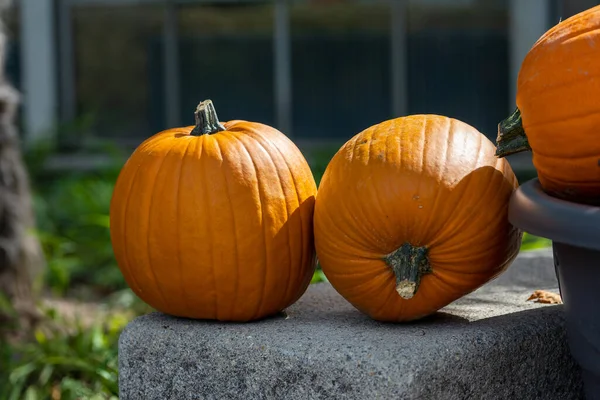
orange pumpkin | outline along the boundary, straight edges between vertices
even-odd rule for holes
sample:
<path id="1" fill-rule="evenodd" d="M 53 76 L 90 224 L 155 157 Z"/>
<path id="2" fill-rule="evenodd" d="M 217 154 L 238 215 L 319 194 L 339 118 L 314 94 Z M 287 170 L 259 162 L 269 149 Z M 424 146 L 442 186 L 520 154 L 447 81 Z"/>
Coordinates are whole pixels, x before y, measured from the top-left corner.
<path id="1" fill-rule="evenodd" d="M 561 22 L 547 32 L 536 42 L 523 61 L 518 77 L 516 102 L 518 108 L 512 116 L 500 123 L 497 142 L 498 156 L 503 157 L 510 154 L 531 149 L 541 185 L 548 194 L 565 199 L 590 204 L 600 204 L 600 5 Z"/>
<path id="2" fill-rule="evenodd" d="M 312 221 L 316 191 L 316 185 L 308 164 L 296 146 L 285 136 L 274 128 L 262 124 L 237 120 L 220 123 L 209 99 L 200 104 L 196 112 L 196 125 L 163 131 L 148 139 L 137 148 L 122 169 L 115 186 L 110 209 L 110 227 L 112 244 L 118 265 L 131 289 L 149 305 L 165 313 L 183 317 L 229 321 L 248 321 L 275 314 L 293 303 L 303 294 L 310 282 L 315 266 L 315 259 Z"/>
<path id="3" fill-rule="evenodd" d="M 509 199 L 518 184 L 507 160 L 496 158 L 494 144 L 472 127 L 455 119 L 433 115 L 415 115 L 387 121 L 368 128 L 351 139 L 336 153 L 327 168 L 320 185 L 315 207 L 315 237 L 317 254 L 324 273 L 337 291 L 354 306 L 374 319 L 384 321 L 408 321 L 426 316 L 484 284 L 507 268 L 519 251 L 522 232 L 509 223 L 507 217 Z"/>

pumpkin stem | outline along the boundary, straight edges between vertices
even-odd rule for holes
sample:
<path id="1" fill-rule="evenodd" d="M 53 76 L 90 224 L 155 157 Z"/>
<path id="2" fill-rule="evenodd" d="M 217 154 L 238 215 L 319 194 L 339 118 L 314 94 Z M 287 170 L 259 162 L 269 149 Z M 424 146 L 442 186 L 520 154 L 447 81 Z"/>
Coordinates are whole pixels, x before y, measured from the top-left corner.
<path id="1" fill-rule="evenodd" d="M 209 99 L 199 103 L 195 112 L 195 121 L 196 125 L 190 133 L 190 135 L 197 136 L 205 134 L 213 134 L 227 129 L 220 123 L 214 106 L 211 100 Z"/>
<path id="2" fill-rule="evenodd" d="M 422 276 L 432 272 L 427 255 L 427 249 L 425 246 L 421 247 L 416 247 L 407 242 L 398 249 L 385 257 L 384 258 L 385 263 L 392 269 L 396 277 L 396 290 L 403 299 L 410 299 L 416 294 L 419 287 Z"/>
<path id="3" fill-rule="evenodd" d="M 498 128 L 498 135 L 496 141 L 497 148 L 496 151 L 496 156 L 502 158 L 512 154 L 531 150 L 526 134 L 522 125 L 522 120 L 520 111 L 518 108 L 507 118 L 499 123 Z"/>

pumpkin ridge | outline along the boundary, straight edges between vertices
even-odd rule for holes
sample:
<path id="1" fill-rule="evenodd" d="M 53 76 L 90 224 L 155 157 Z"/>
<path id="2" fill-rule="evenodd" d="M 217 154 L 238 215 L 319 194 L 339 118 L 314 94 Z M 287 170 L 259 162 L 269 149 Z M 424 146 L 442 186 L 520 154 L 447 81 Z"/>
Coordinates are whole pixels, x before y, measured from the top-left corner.
<path id="1" fill-rule="evenodd" d="M 563 161 L 568 160 L 572 160 L 574 156 L 573 154 L 566 155 L 554 154 L 550 154 L 536 150 L 534 156 L 535 158 L 535 155 L 550 159 L 560 160 Z M 596 160 L 600 159 L 599 150 L 600 152 L 600 146 L 598 150 L 593 150 L 596 152 L 593 154 L 577 154 L 578 161 L 579 160 L 591 159 L 595 161 Z"/>
<path id="2" fill-rule="evenodd" d="M 439 241 L 446 241 L 441 239 L 445 238 L 452 237 L 463 228 L 465 223 L 469 220 L 469 216 L 476 210 L 478 205 L 482 202 L 485 196 L 492 186 L 488 183 L 486 188 L 471 207 L 464 207 L 460 210 L 466 210 L 467 214 L 465 217 L 464 213 L 460 216 L 454 215 L 461 223 L 454 227 L 451 231 L 447 232 L 445 228 L 451 225 L 446 222 L 440 230 L 433 238 L 429 245 L 430 248 L 437 247 Z M 474 163 L 470 170 L 475 170 L 480 163 L 480 158 L 482 154 L 482 149 L 484 142 L 484 138 L 482 135 L 478 135 L 479 139 L 477 158 L 474 159 Z M 468 190 L 462 190 L 456 203 L 457 205 L 461 204 L 467 191 Z M 469 181 L 464 183 L 466 185 L 472 185 L 470 173 L 465 176 L 463 176 L 459 182 L 463 182 L 466 178 Z"/>
<path id="3" fill-rule="evenodd" d="M 393 297 L 398 296 L 398 292 L 395 290 L 389 290 L 387 295 L 383 300 L 382 298 L 381 304 L 371 312 L 375 316 L 379 315 L 380 312 L 388 307 L 390 303 L 389 302 Z M 380 291 L 385 292 L 388 285 L 388 281 L 389 277 L 380 278 L 381 284 L 380 283 L 381 288 Z M 390 271 L 390 268 L 386 264 L 385 273 L 388 274 L 392 274 L 392 279 L 396 279 L 393 271 Z M 400 309 L 401 314 L 405 305 L 404 300 L 396 303 Z"/>
<path id="4" fill-rule="evenodd" d="M 270 147 L 278 148 L 271 143 L 266 139 L 252 131 L 252 135 L 248 135 L 254 139 L 254 140 L 264 151 L 269 156 L 268 158 L 278 177 L 281 193 L 284 199 L 283 204 L 284 202 L 285 211 L 289 221 L 290 214 L 289 208 L 287 202 L 287 198 L 280 172 L 275 162 L 271 153 L 262 142 L 262 139 L 266 141 Z M 289 264 L 287 269 L 288 271 L 288 277 L 285 290 L 282 299 L 287 300 L 289 293 L 289 288 L 292 281 L 292 271 L 297 270 L 297 268 L 293 268 L 294 261 L 292 252 L 293 252 L 290 234 L 289 222 L 286 224 L 281 227 L 286 230 L 288 247 L 288 259 Z M 293 176 L 290 169 L 282 154 L 279 151 L 278 153 L 289 172 L 290 176 Z M 304 249 L 301 246 L 300 269 L 304 268 L 303 257 Z M 296 198 L 298 203 L 298 208 L 300 207 L 300 203 L 298 199 L 298 194 L 295 184 L 294 186 L 294 190 L 296 194 Z"/>
<path id="5" fill-rule="evenodd" d="M 579 24 L 582 22 L 587 22 L 587 20 L 593 17 L 589 15 L 598 12 L 595 7 L 590 8 L 590 9 L 583 11 L 568 18 L 560 22 L 549 29 L 536 41 L 532 47 L 533 48 L 543 45 L 552 40 L 558 40 L 563 38 L 559 35 L 566 29 L 572 28 L 573 25 Z"/>
<path id="6" fill-rule="evenodd" d="M 428 248 L 425 246 L 414 246 L 408 242 L 406 242 L 396 250 L 383 258 L 384 262 L 392 269 L 396 279 L 396 292 L 405 300 L 411 299 L 417 292 L 423 275 L 431 273 L 433 271 L 428 258 Z"/>
<path id="7" fill-rule="evenodd" d="M 387 265 L 386 265 L 376 270 L 369 270 L 360 272 L 352 271 L 343 271 L 345 272 L 337 271 L 331 272 L 331 277 L 343 277 L 347 278 L 350 277 L 359 279 L 363 280 L 367 280 L 381 276 L 383 274 L 387 274 L 391 273 Z M 361 263 L 370 263 L 374 261 L 382 261 L 383 256 L 379 255 L 371 257 L 363 257 L 359 255 L 355 256 L 353 254 L 352 258 L 354 258 L 354 262 L 358 264 Z M 349 261 L 344 258 L 337 257 L 343 261 Z"/>
<path id="8" fill-rule="evenodd" d="M 593 75 L 588 75 L 584 77 L 575 75 L 569 80 L 562 81 L 559 83 L 550 82 L 551 85 L 547 86 L 547 82 L 544 86 L 540 86 L 537 81 L 529 78 L 532 73 L 528 71 L 533 68 L 528 66 L 527 61 L 524 61 L 522 69 L 519 73 L 517 80 L 520 87 L 520 92 L 528 92 L 528 97 L 531 98 L 546 94 L 546 92 L 576 85 L 580 80 L 587 80 L 598 76 L 597 74 Z M 535 74 L 543 76 L 545 71 L 547 71 L 550 67 L 555 68 L 553 64 L 539 66 L 540 61 L 535 61 L 536 66 L 535 69 Z M 579 59 L 587 55 L 594 55 L 596 51 L 591 50 L 578 56 Z M 527 78 L 522 77 L 527 72 Z M 537 90 L 531 88 L 531 86 L 537 87 Z M 517 101 L 520 95 L 517 93 Z"/>
<path id="9" fill-rule="evenodd" d="M 142 165 L 145 161 L 146 155 L 140 152 L 135 169 L 130 173 L 131 177 L 125 176 L 119 176 L 115 184 L 115 187 L 120 186 L 120 183 L 127 178 L 131 181 L 123 196 L 125 204 L 121 217 L 123 234 L 122 235 L 124 244 L 122 248 L 123 258 L 125 265 L 126 272 L 123 274 L 131 277 L 133 285 L 137 288 L 139 288 L 137 280 L 131 270 L 127 248 L 127 222 L 125 221 L 127 218 L 127 210 L 129 206 L 132 190 L 135 184 L 137 175 L 140 170 Z M 115 239 L 112 238 L 117 235 L 113 223 L 110 224 L 111 236 L 111 241 Z M 125 162 L 126 165 L 135 163 L 132 157 Z M 114 197 L 111 200 L 111 210 L 117 202 Z M 154 146 L 151 142 L 148 146 Z"/>
<path id="10" fill-rule="evenodd" d="M 290 174 L 292 180 L 294 184 L 294 191 L 296 195 L 296 199 L 298 206 L 298 210 L 301 206 L 301 196 L 298 191 L 298 187 L 297 180 L 289 165 L 287 160 L 278 146 L 274 146 L 275 148 L 282 158 L 284 163 Z M 300 238 L 300 264 L 303 268 L 305 264 L 305 251 L 304 234 L 306 230 L 304 225 L 304 219 L 300 216 L 300 229 L 301 233 Z M 291 274 L 290 272 L 288 282 L 286 286 L 286 296 L 289 291 L 289 286 L 291 282 Z M 294 297 L 298 296 L 298 294 L 295 294 Z"/>
<path id="11" fill-rule="evenodd" d="M 460 218 L 460 223 L 456 225 L 452 232 L 452 236 L 448 233 L 448 237 L 453 237 L 456 232 L 464 231 L 467 224 L 477 218 L 473 210 L 477 208 L 484 200 L 487 196 L 486 195 L 492 187 L 496 186 L 491 184 L 492 180 L 490 182 L 481 196 L 476 203 L 469 207 L 469 212 L 465 215 Z M 477 235 L 471 235 L 468 239 L 456 243 L 454 246 L 445 248 L 445 250 L 451 253 L 456 250 L 462 248 L 467 247 L 467 245 L 473 242 L 477 242 L 481 240 L 481 237 Z M 489 225 L 492 225 L 493 219 L 488 222 Z M 495 218 L 500 218 L 501 216 L 499 213 Z"/>
<path id="12" fill-rule="evenodd" d="M 429 244 L 430 248 L 438 246 L 438 242 L 441 238 L 445 237 L 445 230 L 448 225 L 447 221 L 446 221 L 437 232 L 432 237 L 432 239 Z M 478 166 L 480 162 L 481 152 L 483 145 L 483 138 L 479 134 L 479 141 L 477 149 L 477 158 L 473 161 L 474 163 L 470 170 L 474 169 Z M 456 204 L 461 204 L 467 191 L 462 191 L 458 199 L 457 200 Z M 460 179 L 463 181 L 466 179 L 470 180 L 470 176 L 468 174 Z"/>
<path id="13" fill-rule="evenodd" d="M 477 203 L 467 208 L 472 211 L 466 216 L 461 216 L 460 222 L 453 231 L 453 234 L 458 231 L 464 231 L 467 223 L 478 218 L 477 216 L 473 217 L 473 210 L 477 208 L 481 202 L 485 200 L 488 194 L 493 187 L 495 189 L 499 186 L 494 183 L 496 176 L 501 177 L 503 175 L 496 174 L 491 177 L 486 188 L 478 199 Z M 471 235 L 465 240 L 458 242 L 452 246 L 444 247 L 442 252 L 447 252 L 451 254 L 458 249 L 468 247 L 468 244 L 480 242 L 482 239 L 481 235 Z M 487 225 L 492 226 L 496 226 L 495 220 L 502 218 L 506 218 L 501 213 L 497 213 L 488 221 Z M 461 274 L 463 273 L 461 269 Z"/>
<path id="14" fill-rule="evenodd" d="M 379 188 L 374 185 L 374 179 L 369 179 L 368 183 L 371 188 L 370 192 L 374 202 L 379 210 L 379 215 L 387 215 L 381 202 L 379 192 Z M 369 155 L 371 152 L 371 148 L 375 135 L 375 133 L 380 134 L 379 130 L 375 130 L 373 135 L 372 135 L 370 144 L 369 149 Z M 385 161 L 387 151 L 387 136 L 384 151 L 384 158 L 383 162 L 385 165 Z M 377 135 L 378 139 L 381 135 Z"/>
<path id="15" fill-rule="evenodd" d="M 420 158 L 419 173 L 422 174 L 424 169 L 425 163 L 426 154 L 427 146 L 427 137 L 428 115 L 421 115 L 422 121 L 422 127 L 419 133 L 419 137 L 418 144 L 421 148 L 417 151 L 415 151 L 416 154 L 420 154 Z M 406 230 L 406 234 L 405 238 L 410 238 L 414 237 L 415 233 L 415 225 L 417 223 L 418 217 L 413 217 L 413 223 L 404 224 Z M 423 181 L 423 177 L 421 175 L 417 181 L 416 195 L 420 196 Z M 415 141 L 410 141 L 411 145 Z M 415 194 L 413 192 L 413 197 Z M 418 233 L 418 228 L 416 230 Z"/>
<path id="16" fill-rule="evenodd" d="M 541 44 L 543 45 L 556 44 L 560 45 L 567 44 L 576 40 L 582 36 L 592 33 L 600 29 L 596 26 L 592 26 L 587 28 L 580 30 L 575 29 L 567 34 L 563 36 L 553 37 L 555 36 L 550 36 Z M 558 32 L 564 32 L 565 27 L 561 27 L 562 29 Z M 551 43 L 556 42 L 558 43 Z"/>
<path id="17" fill-rule="evenodd" d="M 359 145 L 367 142 L 372 135 L 373 128 L 368 128 L 356 136 L 352 146 L 351 155 L 351 163 L 357 162 L 359 164 L 359 168 L 368 168 L 368 158 L 366 164 L 362 158 L 357 150 Z M 370 230 L 366 228 L 366 223 L 360 223 L 360 219 L 365 216 L 363 208 L 359 206 L 356 213 L 347 213 L 352 216 L 352 220 L 355 224 L 355 228 L 360 231 L 362 236 L 369 238 L 368 246 L 372 248 L 376 248 L 377 240 L 371 240 L 377 238 L 374 238 Z M 349 195 L 346 201 L 339 202 L 338 206 L 342 208 L 347 205 L 352 199 Z M 359 190 L 355 189 L 351 191 L 354 194 Z M 364 137 L 368 134 L 372 134 L 368 138 Z M 360 216 L 356 215 L 360 211 Z"/>
<path id="18" fill-rule="evenodd" d="M 545 179 L 549 180 L 555 183 L 563 185 L 576 184 L 579 186 L 597 187 L 600 186 L 598 182 L 588 179 L 582 180 L 568 179 L 563 179 L 550 174 L 552 171 L 548 169 L 542 168 L 537 168 L 539 175 L 544 175 Z M 599 159 L 598 155 L 593 157 L 588 157 L 591 159 Z M 550 156 L 546 158 L 551 158 Z M 597 161 L 600 162 L 600 160 Z"/>
<path id="19" fill-rule="evenodd" d="M 180 284 L 182 288 L 182 295 L 184 303 L 189 315 L 193 314 L 193 310 L 190 306 L 188 297 L 186 293 L 183 276 L 183 268 L 180 253 L 181 255 L 180 227 L 179 229 L 180 223 L 181 200 L 181 189 L 182 173 L 184 161 L 187 154 L 193 141 L 189 140 L 188 141 L 185 146 L 184 154 L 179 161 L 179 166 L 176 195 L 177 196 L 176 209 L 176 213 L 177 217 L 175 222 L 176 226 L 176 241 L 177 255 L 176 255 L 180 279 Z"/>
<path id="20" fill-rule="evenodd" d="M 545 121 L 542 123 L 532 124 L 528 124 L 528 129 L 533 128 L 540 129 L 538 128 L 544 127 L 548 125 L 553 125 L 561 123 L 566 123 L 576 119 L 583 119 L 600 115 L 600 108 L 598 109 L 587 112 L 578 114 L 573 114 L 564 117 L 557 120 L 549 121 Z M 596 75 L 600 78 L 600 74 Z"/>
<path id="21" fill-rule="evenodd" d="M 132 282 L 137 291 L 139 291 L 140 286 L 131 267 L 132 264 L 129 259 L 129 255 L 127 249 L 127 226 L 130 225 L 126 223 L 125 220 L 128 214 L 127 212 L 129 207 L 130 202 L 133 188 L 135 184 L 137 175 L 140 170 L 145 158 L 145 154 L 140 154 L 140 160 L 130 179 L 131 179 L 131 183 L 129 187 L 125 193 L 125 204 L 121 219 L 123 226 L 123 241 L 125 242 L 122 248 L 123 254 L 124 264 L 126 265 L 125 269 L 132 280 Z"/>
<path id="22" fill-rule="evenodd" d="M 342 146 L 342 150 L 349 155 L 349 162 L 352 162 L 354 157 L 354 147 L 355 143 L 360 135 L 360 133 L 350 139 L 347 143 Z"/>
<path id="23" fill-rule="evenodd" d="M 255 313 L 252 319 L 256 319 L 261 313 L 262 305 L 264 301 L 264 296 L 266 288 L 266 283 L 268 272 L 268 251 L 267 240 L 265 230 L 265 218 L 264 205 L 261 182 L 256 164 L 244 140 L 243 134 L 240 138 L 239 142 L 247 155 L 252 165 L 256 179 L 257 192 L 259 197 L 260 213 L 260 221 L 262 229 L 262 236 L 264 257 L 263 276 L 263 287 L 259 297 L 258 305 Z"/>
<path id="24" fill-rule="evenodd" d="M 454 135 L 453 124 L 453 118 L 447 118 L 448 128 L 446 135 L 446 140 L 442 141 L 445 145 L 444 156 L 442 160 L 442 164 L 437 177 L 436 193 L 430 210 L 428 210 L 428 218 L 423 224 L 425 232 L 429 232 L 431 229 L 433 215 L 436 214 L 436 210 L 441 196 L 440 195 L 443 191 L 440 186 L 440 183 L 443 182 L 443 178 L 446 174 L 448 160 L 448 156 L 452 147 Z M 430 236 L 435 237 L 445 224 L 443 222 L 437 231 Z"/>
<path id="25" fill-rule="evenodd" d="M 377 129 L 368 129 L 361 133 L 361 137 L 360 144 L 358 140 L 355 143 L 353 152 L 359 152 L 359 158 L 365 162 L 360 162 L 366 172 L 371 169 L 370 164 L 371 164 L 370 153 L 371 146 L 375 137 L 376 137 Z M 357 207 L 357 213 L 362 214 L 358 216 L 353 214 L 353 219 L 359 218 L 366 222 L 360 228 L 365 228 L 366 236 L 374 239 L 371 247 L 375 248 L 379 238 L 371 232 L 378 231 L 373 226 L 372 216 L 367 216 L 366 210 L 362 207 Z M 367 151 L 362 153 L 362 157 L 360 156 L 360 152 L 356 147 L 360 145 L 368 142 Z M 373 180 L 368 174 L 367 176 L 366 185 L 372 185 Z"/>
<path id="26" fill-rule="evenodd" d="M 404 171 L 403 158 L 404 160 L 404 146 L 400 137 L 398 136 L 394 136 L 395 142 L 398 148 L 398 159 L 399 167 L 398 167 L 400 171 Z M 393 120 L 392 123 L 393 128 L 394 132 L 397 132 L 401 130 L 404 125 L 405 119 L 404 119 L 400 121 L 398 120 Z M 400 127 L 397 126 L 400 125 Z"/>
<path id="27" fill-rule="evenodd" d="M 381 268 L 377 274 L 375 274 L 371 277 L 363 279 L 358 283 L 357 283 L 352 286 L 352 290 L 354 295 L 362 296 L 366 292 L 370 290 L 373 283 L 373 280 L 377 280 L 381 282 L 382 292 L 385 287 L 390 276 L 389 274 L 393 274 L 389 267 L 384 262 L 383 258 L 379 258 L 379 261 L 384 264 Z M 338 291 L 341 289 L 343 293 L 345 288 L 346 287 L 337 287 L 335 284 L 336 279 L 339 277 L 346 277 L 346 274 L 332 274 L 331 284 L 334 284 L 334 288 L 343 296 L 346 295 Z M 396 291 L 391 291 L 392 294 Z"/>
<path id="28" fill-rule="evenodd" d="M 437 281 L 439 285 L 445 286 L 445 290 L 450 293 L 451 302 L 467 294 L 476 290 L 487 281 L 490 281 L 489 277 L 484 276 L 481 281 L 484 283 L 478 283 L 475 288 L 466 290 L 463 287 L 457 288 L 456 284 L 449 282 L 445 277 L 449 274 L 444 274 L 444 271 L 439 268 L 438 267 L 437 271 L 433 271 L 429 276 Z M 456 272 L 450 271 L 451 275 Z M 471 276 L 476 274 L 466 274 Z M 461 270 L 461 276 L 463 273 Z"/>
<path id="29" fill-rule="evenodd" d="M 171 139 L 171 137 L 166 130 L 162 135 L 157 133 L 158 137 L 153 140 L 153 136 L 147 139 L 139 146 L 138 151 L 141 154 L 145 156 L 150 155 L 153 150 L 158 147 L 164 142 Z"/>
<path id="30" fill-rule="evenodd" d="M 207 205 L 211 204 L 210 199 L 210 191 L 205 177 L 207 168 L 204 167 L 205 161 L 208 157 L 208 152 L 205 157 L 201 157 L 205 152 L 205 146 L 206 144 L 204 138 L 198 141 L 200 149 L 195 151 L 198 153 L 198 158 L 201 167 L 197 169 L 199 174 L 198 180 L 202 183 L 203 202 Z M 208 246 L 208 252 L 212 272 L 214 291 L 215 291 L 214 300 L 214 314 L 218 320 L 219 318 L 219 297 L 218 282 L 214 264 L 214 255 L 213 246 Z M 208 232 L 207 237 L 213 236 L 211 230 L 212 225 L 211 218 L 211 212 L 206 213 L 207 221 L 205 225 Z"/>
<path id="31" fill-rule="evenodd" d="M 240 263 L 238 247 L 238 238 L 236 225 L 235 218 L 235 209 L 232 202 L 232 199 L 229 192 L 230 190 L 229 180 L 227 179 L 227 175 L 224 170 L 224 168 L 220 168 L 222 174 L 225 181 L 225 185 L 227 193 L 227 201 L 229 205 L 232 218 L 233 240 L 233 247 L 235 254 L 234 258 L 235 258 L 237 266 L 237 273 L 232 275 L 235 276 L 235 282 L 231 304 L 232 312 L 231 310 L 230 315 L 235 314 L 237 297 L 238 292 L 239 288 L 240 274 Z M 222 160 L 225 161 L 219 140 L 219 136 L 214 136 L 217 149 Z"/>
<path id="32" fill-rule="evenodd" d="M 125 193 L 125 205 L 121 219 L 123 222 L 123 256 L 127 271 L 129 274 L 135 287 L 139 291 L 140 286 L 131 266 L 135 263 L 131 263 L 129 259 L 127 240 L 127 227 L 129 224 L 125 221 L 127 218 L 129 206 L 131 199 L 132 191 L 136 181 L 137 176 L 143 164 L 149 160 L 149 151 L 157 146 L 161 143 L 161 139 L 155 142 L 146 142 L 147 151 L 140 151 L 138 164 L 135 168 L 131 177 L 131 184 Z M 133 162 L 133 158 L 126 162 Z"/>
<path id="33" fill-rule="evenodd" d="M 154 268 L 152 264 L 152 258 L 150 252 L 151 247 L 150 244 L 151 229 L 153 202 L 154 204 L 156 189 L 156 180 L 153 180 L 151 184 L 149 205 L 147 215 L 148 222 L 146 238 L 146 254 L 148 266 L 152 276 L 154 283 L 161 298 L 164 306 L 166 310 L 170 309 L 168 302 L 167 302 L 161 287 L 158 282 L 158 280 Z M 170 147 L 165 156 L 160 159 L 158 167 L 156 171 L 155 177 L 160 175 L 160 171 L 164 165 L 164 162 L 174 147 Z"/>
<path id="34" fill-rule="evenodd" d="M 360 248 L 367 249 L 370 247 L 368 246 L 364 246 L 362 242 L 361 241 L 357 239 L 352 237 L 349 233 L 350 232 L 345 232 L 337 227 L 338 225 L 334 220 L 330 212 L 327 209 L 327 211 L 323 213 L 323 216 L 328 219 L 331 223 L 328 228 L 328 233 L 332 226 L 339 233 L 345 235 L 352 242 L 354 248 Z"/>

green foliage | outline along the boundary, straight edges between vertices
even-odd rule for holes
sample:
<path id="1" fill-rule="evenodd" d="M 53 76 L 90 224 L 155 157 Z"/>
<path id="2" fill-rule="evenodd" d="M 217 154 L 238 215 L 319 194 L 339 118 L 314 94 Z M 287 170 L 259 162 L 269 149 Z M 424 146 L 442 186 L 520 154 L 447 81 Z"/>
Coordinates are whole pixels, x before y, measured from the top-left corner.
<path id="1" fill-rule="evenodd" d="M 115 263 L 109 234 L 109 208 L 114 182 L 113 177 L 91 176 L 78 177 L 74 176 L 59 180 L 44 190 L 43 198 L 40 194 L 35 196 L 35 204 L 38 218 L 39 236 L 48 259 L 47 283 L 54 289 L 62 293 L 73 284 L 88 284 L 106 293 L 126 286 Z"/>
<path id="2" fill-rule="evenodd" d="M 320 265 L 318 265 L 317 268 L 314 273 L 311 281 L 311 285 L 313 283 L 324 282 L 328 282 L 328 280 L 326 276 L 320 267 Z"/>
<path id="3" fill-rule="evenodd" d="M 521 251 L 526 251 L 547 248 L 552 246 L 552 242 L 550 239 L 538 237 L 525 232 L 523 238 L 521 247 Z"/>
<path id="4" fill-rule="evenodd" d="M 24 154 L 34 191 L 33 198 L 37 221 L 37 232 L 45 253 L 48 264 L 46 271 L 46 283 L 55 293 L 63 294 L 69 289 L 79 285 L 88 285 L 101 295 L 126 287 L 125 283 L 116 265 L 110 241 L 109 224 L 109 208 L 114 184 L 126 156 L 110 142 L 98 140 L 86 133 L 93 120 L 90 116 L 79 121 L 63 128 L 56 141 L 43 141 L 29 147 Z M 101 154 L 109 159 L 108 165 L 91 171 L 80 170 L 55 171 L 47 169 L 47 164 L 59 148 L 81 156 Z M 64 143 L 71 143 L 67 147 Z"/>
<path id="5" fill-rule="evenodd" d="M 89 399 L 118 399 L 117 344 L 119 335 L 128 320 L 123 314 L 115 314 L 103 321 L 98 321 L 90 326 L 85 326 L 79 321 L 69 321 L 59 317 L 55 310 L 49 309 L 44 312 L 49 321 L 34 332 L 34 340 L 10 345 L 5 341 L 0 341 L 0 398 L 8 400 L 18 400 L 22 399 L 41 400 L 58 398 L 62 400 Z"/>

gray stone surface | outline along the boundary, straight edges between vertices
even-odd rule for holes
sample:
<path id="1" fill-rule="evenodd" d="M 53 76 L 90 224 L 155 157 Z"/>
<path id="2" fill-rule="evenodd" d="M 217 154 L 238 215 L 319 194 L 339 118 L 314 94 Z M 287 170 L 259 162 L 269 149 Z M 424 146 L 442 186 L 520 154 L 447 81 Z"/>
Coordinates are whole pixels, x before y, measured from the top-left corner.
<path id="1" fill-rule="evenodd" d="M 558 290 L 550 251 L 530 253 L 522 253 L 504 275 L 425 320 L 409 324 L 389 324 L 375 322 L 355 310 L 327 284 L 312 285 L 302 299 L 288 310 L 287 314 L 258 322 L 241 324 L 207 322 L 178 319 L 155 313 L 138 318 L 129 324 L 120 338 L 119 353 L 121 399 L 474 399 L 525 399 L 564 400 L 581 398 L 580 374 L 569 353 L 563 329 L 562 306 L 536 304 L 525 300 L 534 289 Z"/>

